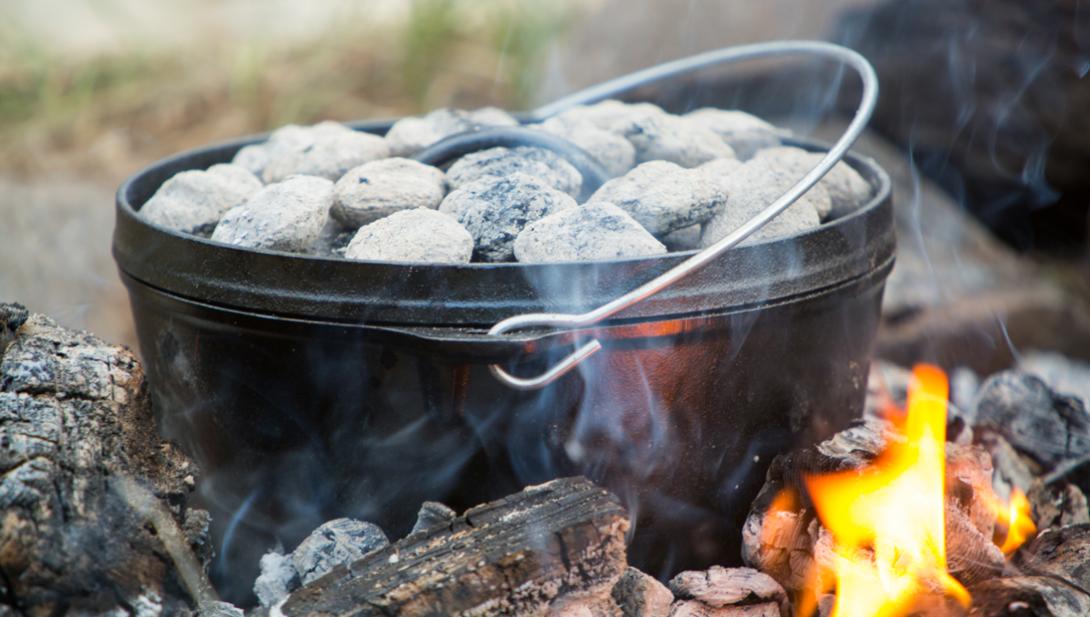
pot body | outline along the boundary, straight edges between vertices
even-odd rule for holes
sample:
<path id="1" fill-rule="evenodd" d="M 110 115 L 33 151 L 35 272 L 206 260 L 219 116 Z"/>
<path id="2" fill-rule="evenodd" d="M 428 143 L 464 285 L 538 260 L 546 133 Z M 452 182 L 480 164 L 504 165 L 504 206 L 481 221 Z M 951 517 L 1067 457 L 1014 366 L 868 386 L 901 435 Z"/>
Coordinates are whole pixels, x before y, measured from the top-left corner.
<path id="1" fill-rule="evenodd" d="M 261 554 L 277 545 L 291 549 L 315 527 L 332 518 L 346 516 L 375 522 L 396 538 L 408 532 L 423 500 L 441 501 L 459 510 L 556 477 L 582 473 L 619 494 L 634 520 L 629 561 L 654 575 L 668 576 L 682 569 L 740 563 L 741 525 L 774 455 L 841 430 L 862 411 L 870 353 L 879 318 L 883 282 L 892 266 L 893 241 L 888 179 L 869 162 L 854 161 L 876 187 L 876 199 L 858 214 L 805 235 L 732 251 L 659 299 L 591 331 L 555 336 L 525 335 L 497 341 L 483 333 L 494 319 L 536 308 L 571 310 L 599 303 L 665 270 L 685 256 L 536 268 L 513 265 L 450 268 L 357 263 L 250 252 L 156 230 L 133 213 L 169 173 L 225 160 L 246 141 L 169 160 L 134 177 L 120 192 L 115 252 L 130 298 L 140 346 L 163 433 L 183 447 L 201 466 L 197 503 L 211 511 L 217 555 L 212 571 L 222 594 L 239 602 L 249 594 Z M 537 392 L 512 391 L 492 378 L 487 365 L 500 362 L 515 374 L 536 374 L 591 335 L 604 347 L 569 375 Z M 298 287 L 268 292 L 280 279 Z"/>

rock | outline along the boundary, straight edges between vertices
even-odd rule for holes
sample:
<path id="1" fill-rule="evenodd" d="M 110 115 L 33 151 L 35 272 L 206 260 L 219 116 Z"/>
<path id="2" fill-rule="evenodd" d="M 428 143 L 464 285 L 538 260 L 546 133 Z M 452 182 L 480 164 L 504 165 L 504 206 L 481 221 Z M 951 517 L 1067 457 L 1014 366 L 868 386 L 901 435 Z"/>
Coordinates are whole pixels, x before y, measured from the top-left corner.
<path id="1" fill-rule="evenodd" d="M 398 211 L 419 208 L 436 209 L 446 193 L 446 185 L 443 172 L 436 168 L 410 159 L 400 158 L 389 158 L 366 163 L 349 171 L 336 182 L 334 189 L 334 201 L 331 213 L 334 218 L 347 227 L 357 228 Z"/>
<path id="2" fill-rule="evenodd" d="M 279 182 L 293 175 L 305 175 L 316 176 L 335 181 L 351 169 L 365 163 L 389 156 L 389 149 L 382 137 L 345 128 L 345 130 L 312 131 L 313 142 L 299 149 L 275 148 L 271 150 L 269 159 L 262 173 L 263 180 L 267 183 Z"/>
<path id="3" fill-rule="evenodd" d="M 710 220 L 728 202 L 728 195 L 704 173 L 697 170 L 689 171 L 673 163 L 662 161 L 653 161 L 640 165 L 623 176 L 608 181 L 591 196 L 587 203 L 602 202 L 612 203 L 627 212 L 653 235 L 660 237 L 674 231 Z"/>
<path id="4" fill-rule="evenodd" d="M 206 170 L 195 170 L 180 172 L 163 183 L 155 193 L 140 209 L 140 215 L 151 223 L 185 233 L 196 234 L 210 232 L 227 210 L 243 203 L 263 186 L 252 173 L 237 165 L 217 164 Z"/>
<path id="5" fill-rule="evenodd" d="M 567 139 L 593 156 L 612 177 L 622 176 L 635 165 L 636 150 L 629 141 L 622 136 L 600 128 L 585 120 L 566 119 L 562 117 L 553 117 L 536 126 L 542 130 Z"/>
<path id="6" fill-rule="evenodd" d="M 536 178 L 551 187 L 574 197 L 579 194 L 582 184 L 582 176 L 576 168 L 557 154 L 549 150 L 535 147 L 519 147 L 511 149 L 500 147 L 496 147 L 471 153 L 455 161 L 447 171 L 447 180 L 452 188 L 460 188 L 483 178 L 506 178 L 515 173 L 522 173 Z"/>
<path id="7" fill-rule="evenodd" d="M 830 209 L 818 211 L 823 220 L 845 216 L 866 203 L 873 193 L 872 187 L 861 175 L 845 162 L 841 161 L 837 163 L 829 173 L 818 182 L 829 195 Z M 825 153 L 811 152 L 799 148 L 784 146 L 765 149 L 757 153 L 755 158 L 766 162 L 789 175 L 797 181 L 813 168 L 823 157 Z"/>
<path id="8" fill-rule="evenodd" d="M 785 591 L 772 577 L 751 568 L 726 568 L 715 566 L 705 571 L 686 571 L 679 574 L 670 581 L 669 588 L 679 600 L 694 600 L 707 607 L 714 608 L 770 602 L 780 607 L 785 616 L 790 614 L 788 599 Z"/>
<path id="9" fill-rule="evenodd" d="M 772 167 L 764 161 L 755 159 L 745 163 L 733 173 L 722 180 L 721 187 L 727 194 L 727 202 L 712 219 L 705 224 L 702 239 L 702 246 L 710 246 L 736 229 L 769 206 L 796 181 L 792 176 Z M 817 185 L 764 226 L 743 241 L 743 245 L 798 233 L 820 225 L 819 211 L 830 209 L 829 198 L 824 188 Z"/>
<path id="10" fill-rule="evenodd" d="M 1021 453 L 1050 468 L 1071 459 L 1076 459 L 1090 453 L 1090 417 L 1079 399 L 1055 393 L 1037 377 L 1017 371 L 1005 371 L 992 376 L 982 386 L 975 402 L 975 417 L 979 428 L 991 430 L 1001 435 Z"/>
<path id="11" fill-rule="evenodd" d="M 351 563 L 372 552 L 386 547 L 389 542 L 384 532 L 374 524 L 347 518 L 340 518 L 329 521 L 316 529 L 291 553 L 291 561 L 300 578 L 303 585 L 308 584 L 325 574 L 338 565 Z"/>
<path id="12" fill-rule="evenodd" d="M 626 138 L 635 147 L 637 163 L 660 160 L 672 162 L 689 169 L 718 158 L 736 158 L 734 150 L 715 133 L 686 118 L 666 114 L 664 115 L 648 115 L 642 118 L 627 121 L 617 126 L 615 130 Z"/>
<path id="13" fill-rule="evenodd" d="M 128 614 L 137 605 L 154 614 L 174 614 L 209 599 L 213 591 L 200 564 L 207 538 L 189 500 L 197 468 L 176 447 L 160 438 L 142 367 L 130 350 L 106 343 L 86 333 L 66 330 L 44 315 L 30 315 L 19 305 L 0 304 L 0 329 L 8 345 L 0 345 L 0 504 L 4 514 L 0 534 L 0 569 L 3 573 L 0 613 L 36 615 L 87 614 Z"/>
<path id="14" fill-rule="evenodd" d="M 662 237 L 661 241 L 667 248 L 669 252 L 674 252 L 694 250 L 700 248 L 700 244 L 702 233 L 702 226 L 698 224 L 673 231 L 667 234 Z"/>
<path id="15" fill-rule="evenodd" d="M 364 226 L 359 229 L 344 251 L 344 258 L 358 260 L 402 262 L 439 263 L 469 263 L 474 249 L 474 240 L 470 233 L 449 214 L 426 208 L 418 208 L 411 210 L 403 210 Z"/>
<path id="16" fill-rule="evenodd" d="M 292 591 L 300 586 L 301 582 L 299 575 L 294 566 L 290 557 L 275 551 L 271 551 L 262 556 L 260 563 L 260 573 L 254 583 L 253 590 L 262 607 L 270 607 L 280 602 Z"/>
<path id="17" fill-rule="evenodd" d="M 514 242 L 514 255 L 519 262 L 526 263 L 605 260 L 655 255 L 667 253 L 666 247 L 649 233 L 633 218 L 623 210 L 607 202 L 596 201 L 579 207 L 562 210 L 527 225 Z"/>
<path id="18" fill-rule="evenodd" d="M 417 516 L 417 519 L 410 533 L 414 533 L 439 526 L 448 524 L 457 517 L 456 512 L 444 504 L 432 501 L 427 501 L 422 504 Z"/>
<path id="19" fill-rule="evenodd" d="M 714 132 L 733 149 L 739 160 L 749 160 L 761 149 L 775 147 L 781 144 L 780 131 L 773 125 L 751 114 L 738 110 L 728 110 L 712 108 L 701 108 L 688 113 L 685 117 Z"/>
<path id="20" fill-rule="evenodd" d="M 613 588 L 612 597 L 621 610 L 624 617 L 667 617 L 674 598 L 670 590 L 656 579 L 632 567 L 628 567 Z"/>
<path id="21" fill-rule="evenodd" d="M 451 135 L 487 127 L 518 126 L 518 121 L 502 110 L 491 106 L 473 111 L 469 111 L 445 108 L 435 110 L 422 117 L 406 117 L 395 122 L 388 131 L 385 138 L 390 150 L 390 156 L 409 156 Z"/>
<path id="22" fill-rule="evenodd" d="M 517 236 L 528 224 L 560 210 L 577 207 L 575 201 L 567 194 L 557 190 L 539 179 L 525 174 L 516 172 L 504 178 L 486 177 L 468 184 L 451 192 L 440 205 L 439 211 L 451 215 L 466 228 L 474 239 L 476 257 L 483 261 L 496 262 L 509 261 L 514 258 L 513 245 Z"/>
<path id="23" fill-rule="evenodd" d="M 318 239 L 328 218 L 333 199 L 333 183 L 327 179 L 310 176 L 294 176 L 283 181 L 266 186 L 251 196 L 245 203 L 230 210 L 225 213 L 211 236 L 213 240 L 245 247 L 301 252 L 306 250 Z"/>

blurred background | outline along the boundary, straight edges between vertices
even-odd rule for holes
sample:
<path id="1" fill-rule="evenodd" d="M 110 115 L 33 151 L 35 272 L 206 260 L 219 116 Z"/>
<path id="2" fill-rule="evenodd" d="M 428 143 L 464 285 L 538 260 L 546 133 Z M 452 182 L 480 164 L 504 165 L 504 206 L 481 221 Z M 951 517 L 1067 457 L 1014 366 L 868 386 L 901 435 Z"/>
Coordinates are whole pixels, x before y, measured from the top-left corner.
<path id="1" fill-rule="evenodd" d="M 986 264 L 988 289 L 1041 275 L 1063 290 L 1052 308 L 1062 312 L 1087 298 L 1086 240 L 1089 135 L 1090 13 L 1075 0 L 891 0 L 750 0 L 201 0 L 173 3 L 138 0 L 4 0 L 0 41 L 0 299 L 15 300 L 110 340 L 134 344 L 127 303 L 109 252 L 113 191 L 126 176 L 164 155 L 209 142 L 267 130 L 282 124 L 399 116 L 444 106 L 524 108 L 643 66 L 718 47 L 781 38 L 816 38 L 846 43 L 866 53 L 878 66 L 885 92 L 871 134 L 859 147 L 880 159 L 899 181 L 896 200 L 906 222 L 901 240 L 919 254 L 902 257 L 900 281 L 891 281 L 891 296 L 923 284 L 942 292 L 903 297 L 909 315 L 951 286 L 977 291 L 973 260 Z M 820 112 L 839 109 L 837 73 L 803 79 L 756 80 L 749 90 L 730 79 L 694 85 L 670 93 L 675 107 L 724 82 L 751 95 L 722 98 L 762 113 L 785 114 L 829 138 L 837 129 L 812 122 Z M 943 279 L 947 265 L 958 269 L 957 283 Z M 997 265 L 1009 264 L 1017 275 L 995 275 Z M 810 98 L 787 91 L 810 88 Z M 947 251 L 937 263 L 928 251 Z M 939 201 L 947 210 L 927 211 Z M 976 220 L 995 232 L 980 232 Z"/>

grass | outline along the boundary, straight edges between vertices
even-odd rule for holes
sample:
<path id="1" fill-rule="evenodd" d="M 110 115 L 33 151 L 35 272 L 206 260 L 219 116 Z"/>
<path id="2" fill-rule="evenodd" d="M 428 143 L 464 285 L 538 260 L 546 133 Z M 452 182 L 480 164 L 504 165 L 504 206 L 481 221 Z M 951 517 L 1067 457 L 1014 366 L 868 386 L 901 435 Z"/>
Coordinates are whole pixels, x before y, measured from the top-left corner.
<path id="1" fill-rule="evenodd" d="M 403 19 L 379 25 L 357 10 L 310 39 L 288 43 L 269 40 L 211 40 L 194 48 L 165 50 L 131 44 L 118 53 L 73 59 L 60 55 L 6 26 L 0 26 L 0 163 L 7 172 L 32 174 L 75 159 L 82 169 L 124 167 L 184 147 L 295 122 L 389 116 L 417 112 L 444 105 L 471 107 L 488 103 L 518 109 L 533 99 L 550 45 L 563 32 L 574 12 L 570 3 L 551 0 L 413 0 Z"/>

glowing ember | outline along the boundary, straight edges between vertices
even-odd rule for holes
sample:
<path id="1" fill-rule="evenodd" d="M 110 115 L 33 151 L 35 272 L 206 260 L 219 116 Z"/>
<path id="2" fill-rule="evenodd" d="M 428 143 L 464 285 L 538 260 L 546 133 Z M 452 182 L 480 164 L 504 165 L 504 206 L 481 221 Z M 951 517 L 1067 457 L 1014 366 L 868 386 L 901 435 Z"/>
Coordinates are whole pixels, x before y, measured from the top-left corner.
<path id="1" fill-rule="evenodd" d="M 833 617 L 892 617 L 912 613 L 922 598 L 944 594 L 967 608 L 971 599 L 967 589 L 948 572 L 945 533 L 946 402 L 949 388 L 945 374 L 937 367 L 922 365 L 915 368 L 909 391 L 907 413 L 891 408 L 888 415 L 897 435 L 871 464 L 862 469 L 804 477 L 805 483 L 818 516 L 833 538 L 832 572 L 811 572 L 815 594 L 835 590 Z M 1006 532 L 999 540 L 1005 553 L 1011 552 L 1035 531 L 1024 494 L 1016 493 L 1009 507 L 997 505 L 996 518 Z M 800 600 L 800 614 L 809 615 L 815 606 L 813 596 Z"/>

